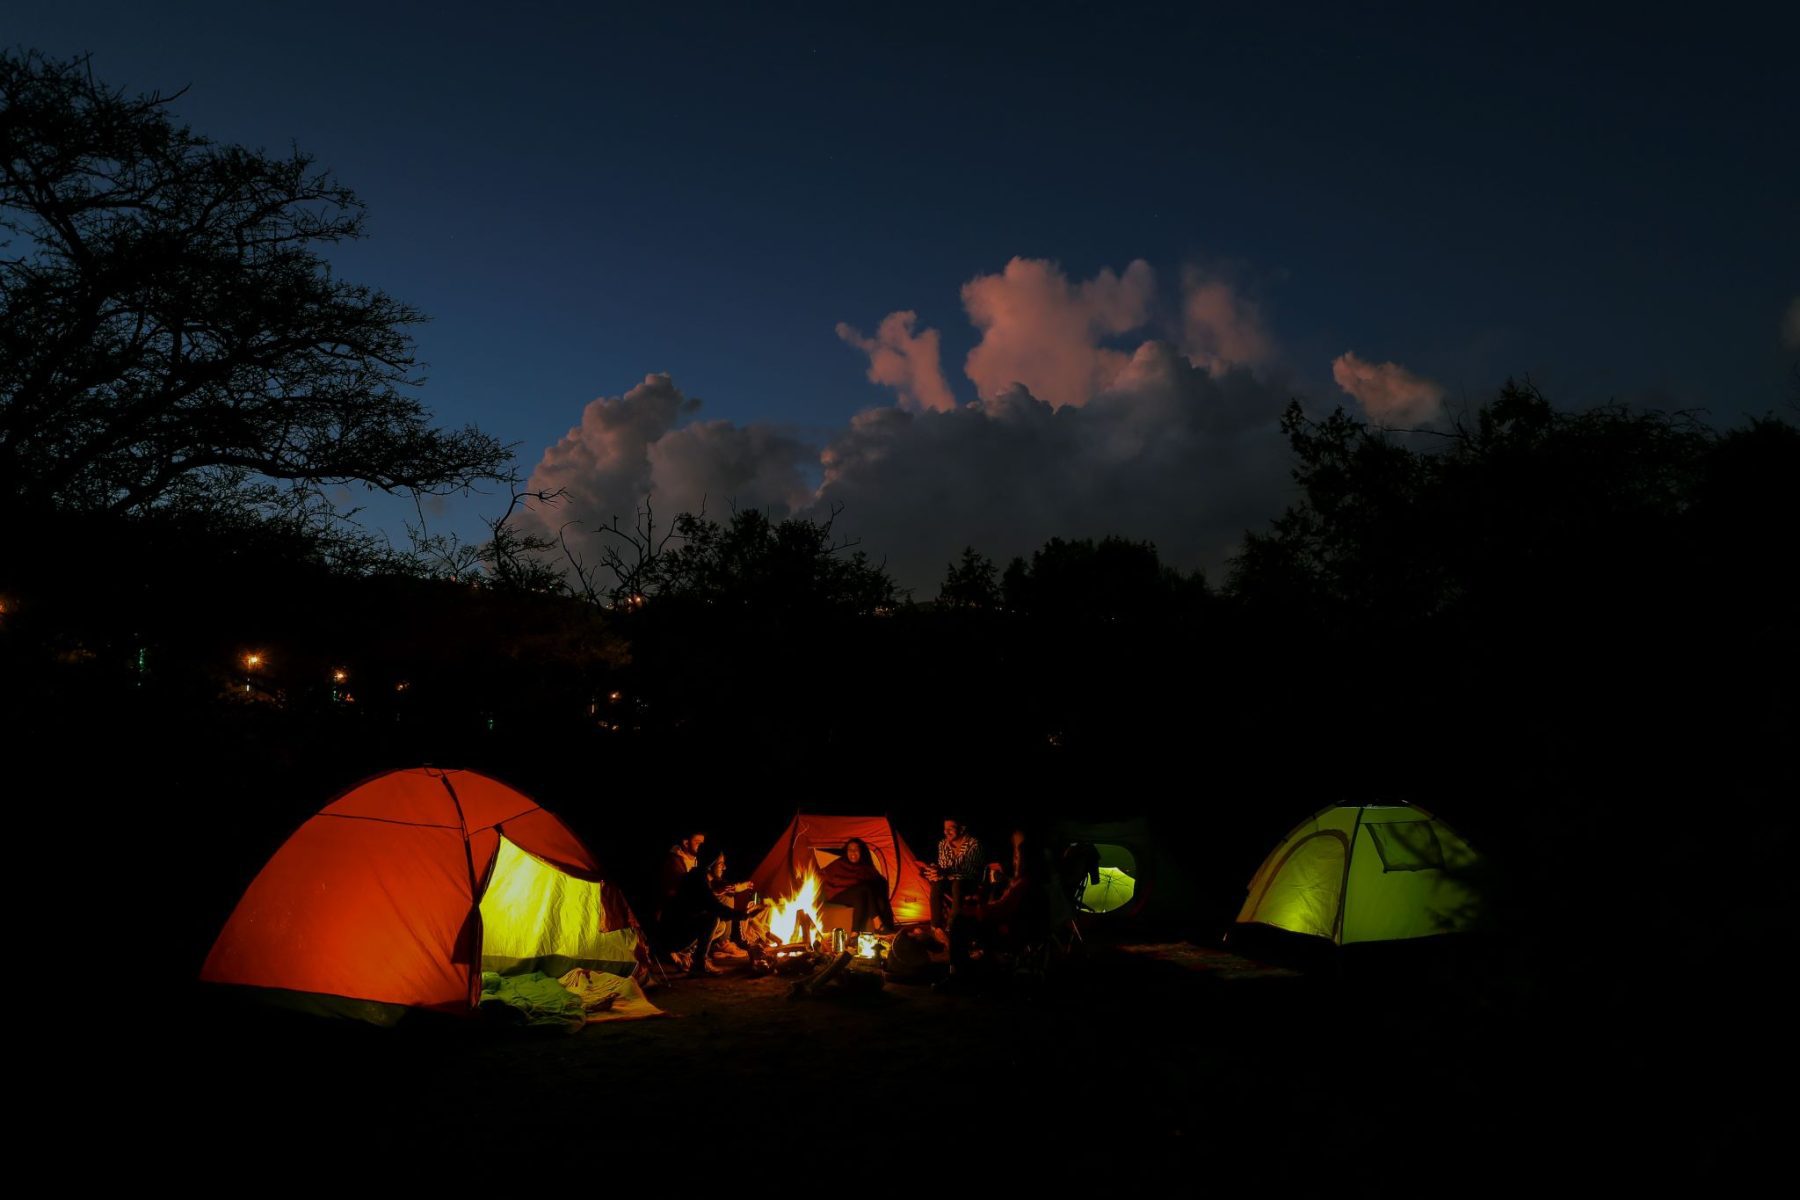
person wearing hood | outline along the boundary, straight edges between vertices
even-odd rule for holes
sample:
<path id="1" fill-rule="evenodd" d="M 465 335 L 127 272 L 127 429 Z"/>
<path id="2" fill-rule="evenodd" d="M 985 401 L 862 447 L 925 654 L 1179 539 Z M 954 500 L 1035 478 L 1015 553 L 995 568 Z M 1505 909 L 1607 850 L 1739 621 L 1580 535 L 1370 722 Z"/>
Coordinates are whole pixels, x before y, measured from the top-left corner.
<path id="1" fill-rule="evenodd" d="M 867 844 L 861 838 L 850 838 L 846 842 L 842 855 L 826 866 L 821 876 L 821 890 L 827 901 L 850 906 L 853 912 L 852 927 L 856 932 L 894 930 L 895 922 L 889 898 L 890 883 L 876 866 Z"/>

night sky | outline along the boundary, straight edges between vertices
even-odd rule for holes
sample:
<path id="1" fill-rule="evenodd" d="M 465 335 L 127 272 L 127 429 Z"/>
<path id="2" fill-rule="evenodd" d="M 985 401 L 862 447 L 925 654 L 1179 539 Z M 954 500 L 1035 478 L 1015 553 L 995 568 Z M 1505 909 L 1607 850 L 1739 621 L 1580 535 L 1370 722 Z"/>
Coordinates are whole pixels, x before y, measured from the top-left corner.
<path id="1" fill-rule="evenodd" d="M 432 314 L 418 345 L 430 369 L 425 399 L 446 423 L 475 422 L 517 445 L 521 469 L 574 497 L 548 524 L 627 511 L 647 488 L 664 508 L 753 504 L 816 515 L 843 504 L 842 523 L 924 597 L 964 542 L 1010 556 L 1054 534 L 1151 536 L 1179 564 L 1217 569 L 1242 529 L 1272 517 L 1284 500 L 1286 462 L 1274 422 L 1289 395 L 1408 427 L 1441 423 L 1523 373 L 1570 407 L 1615 399 L 1708 411 L 1719 424 L 1788 406 L 1800 328 L 1800 95 L 1795 76 L 1796 19 L 1643 9 L 1607 21 L 1448 6 L 1377 19 L 1326 7 L 1117 12 L 1112 5 L 876 7 L 860 17 L 700 11 L 610 16 L 581 6 L 64 4 L 8 6 L 0 38 L 59 57 L 91 50 L 97 77 L 136 90 L 190 88 L 176 111 L 203 134 L 278 150 L 297 142 L 358 191 L 371 210 L 370 238 L 334 256 L 340 269 Z M 494 502 L 476 497 L 434 507 L 445 527 L 470 530 Z"/>

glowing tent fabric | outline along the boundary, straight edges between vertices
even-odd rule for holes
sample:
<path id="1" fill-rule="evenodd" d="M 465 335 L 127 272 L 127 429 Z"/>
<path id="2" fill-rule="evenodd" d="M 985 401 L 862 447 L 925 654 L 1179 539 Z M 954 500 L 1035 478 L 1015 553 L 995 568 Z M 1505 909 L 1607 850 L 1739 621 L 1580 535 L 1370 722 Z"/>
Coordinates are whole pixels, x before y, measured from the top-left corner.
<path id="1" fill-rule="evenodd" d="M 618 889 L 605 882 L 591 854 L 559 820 L 526 796 L 475 772 L 425 768 L 391 772 L 363 782 L 334 800 L 292 834 L 253 881 L 224 927 L 201 969 L 205 981 L 383 1004 L 466 1013 L 479 1003 L 484 955 L 507 970 L 574 965 L 628 971 L 639 946 L 635 920 Z"/>
<path id="2" fill-rule="evenodd" d="M 1156 922 L 1190 921 L 1203 916 L 1193 884 L 1191 856 L 1177 850 L 1183 843 L 1166 821 L 1141 816 L 1121 819 L 1093 820 L 1063 818 L 1052 821 L 1047 830 L 1050 851 L 1062 867 L 1064 856 L 1077 847 L 1091 847 L 1098 856 L 1099 878 L 1078 885 L 1078 897 L 1082 915 L 1112 924 L 1128 920 Z"/>
<path id="3" fill-rule="evenodd" d="M 1095 913 L 1109 913 L 1126 907 L 1132 902 L 1136 889 L 1136 880 L 1122 868 L 1111 866 L 1100 866 L 1099 871 L 1101 878 L 1097 883 L 1089 883 L 1083 890 L 1081 904 L 1087 911 Z"/>
<path id="4" fill-rule="evenodd" d="M 776 899 L 792 896 L 808 868 L 817 874 L 841 854 L 846 841 L 859 837 L 870 849 L 875 866 L 888 881 L 891 905 L 896 922 L 904 924 L 929 920 L 929 888 L 919 868 L 919 861 L 885 817 L 846 817 L 798 813 L 751 876 L 759 896 Z"/>
<path id="5" fill-rule="evenodd" d="M 1417 938 L 1466 929 L 1477 899 L 1461 873 L 1476 862 L 1475 853 L 1444 822 L 1416 806 L 1327 807 L 1298 825 L 1278 844 L 1254 875 L 1237 922 L 1263 924 L 1344 944 Z"/>
<path id="6" fill-rule="evenodd" d="M 617 916 L 608 914 L 608 903 L 617 903 L 605 883 L 576 878 L 531 855 L 503 837 L 500 844 L 489 883 L 480 901 L 483 970 L 508 975 L 536 970 L 555 977 L 579 967 L 627 976 L 633 971 L 637 936 L 628 925 L 608 929 Z"/>

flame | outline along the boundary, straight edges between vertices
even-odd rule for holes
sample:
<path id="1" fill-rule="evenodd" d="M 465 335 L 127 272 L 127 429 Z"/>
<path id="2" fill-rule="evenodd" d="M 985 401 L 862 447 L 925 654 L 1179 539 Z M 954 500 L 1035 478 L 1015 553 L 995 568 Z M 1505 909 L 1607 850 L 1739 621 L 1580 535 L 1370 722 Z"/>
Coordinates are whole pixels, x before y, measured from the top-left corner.
<path id="1" fill-rule="evenodd" d="M 801 941 L 810 941 L 822 927 L 820 912 L 821 890 L 819 877 L 809 868 L 806 872 L 795 895 L 788 899 L 774 902 L 770 911 L 769 934 L 777 943 L 785 945 Z M 803 927 L 800 919 L 802 914 L 808 919 Z"/>
<path id="2" fill-rule="evenodd" d="M 875 958 L 877 954 L 877 946 L 880 939 L 871 933 L 859 933 L 857 937 L 857 952 L 859 957 L 867 959 Z"/>

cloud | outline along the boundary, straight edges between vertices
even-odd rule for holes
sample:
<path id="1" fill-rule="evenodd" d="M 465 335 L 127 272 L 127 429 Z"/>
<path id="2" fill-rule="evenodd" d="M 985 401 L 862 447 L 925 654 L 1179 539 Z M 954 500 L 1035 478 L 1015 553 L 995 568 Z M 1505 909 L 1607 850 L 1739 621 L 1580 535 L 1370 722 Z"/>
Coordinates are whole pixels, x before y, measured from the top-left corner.
<path id="1" fill-rule="evenodd" d="M 1358 401 L 1372 420 L 1382 425 L 1408 425 L 1429 422 L 1440 413 L 1445 390 L 1435 382 L 1415 374 L 1399 364 L 1392 362 L 1377 364 L 1364 361 L 1353 353 L 1344 353 L 1332 363 L 1333 378 L 1340 388 Z"/>
<path id="2" fill-rule="evenodd" d="M 817 518 L 841 508 L 838 526 L 922 597 L 934 595 L 946 562 L 970 544 L 999 561 L 1030 553 L 1052 537 L 1099 537 L 1112 533 L 1153 540 L 1173 566 L 1217 570 L 1240 544 L 1244 529 L 1262 526 L 1292 499 L 1288 451 L 1278 420 L 1288 398 L 1276 345 L 1257 308 L 1227 283 L 1193 270 L 1183 273 L 1179 312 L 1157 314 L 1155 275 L 1144 261 L 1074 282 L 1053 262 L 1014 257 L 999 274 L 978 275 L 962 288 L 963 300 L 980 340 L 965 362 L 978 398 L 959 405 L 943 376 L 938 331 L 920 330 L 913 311 L 891 312 L 869 337 L 846 323 L 837 336 L 870 356 L 869 379 L 894 391 L 897 402 L 859 412 L 814 446 L 767 422 L 700 421 L 699 406 L 664 375 L 652 375 L 627 393 L 590 402 L 579 425 L 546 451 L 531 478 L 533 488 L 568 488 L 569 504 L 537 519 L 549 524 L 579 517 L 589 529 L 618 515 L 629 522 L 646 494 L 668 517 L 706 501 L 717 515 L 736 505 Z M 1371 364 L 1347 353 L 1333 363 L 1334 378 L 1378 421 L 1405 423 L 1427 420 L 1438 412 L 1444 389 L 1394 363 Z M 1134 350 L 1117 340 L 1141 331 Z"/>
<path id="3" fill-rule="evenodd" d="M 853 533 L 907 585 L 931 596 L 948 560 L 967 543 L 1002 562 L 1014 555 L 1028 555 L 1050 537 L 1099 537 L 1111 533 L 1154 540 L 1169 563 L 1217 568 L 1237 545 L 1244 528 L 1262 524 L 1285 504 L 1289 486 L 1285 445 L 1276 431 L 1286 395 L 1241 369 L 1214 376 L 1162 342 L 1147 342 L 1128 358 L 1110 386 L 1080 404 L 1053 406 L 1019 385 L 952 412 L 914 413 L 891 407 L 863 411 L 824 449 L 820 505 L 841 504 L 840 527 Z"/>
<path id="4" fill-rule="evenodd" d="M 956 400 L 943 376 L 940 363 L 939 332 L 930 328 L 917 335 L 912 334 L 917 314 L 910 311 L 896 311 L 884 318 L 873 338 L 866 338 L 855 328 L 841 321 L 836 327 L 837 337 L 869 354 L 868 378 L 872 382 L 895 389 L 901 406 L 916 411 L 943 411 L 956 408 Z"/>
<path id="5" fill-rule="evenodd" d="M 628 525 L 646 493 L 666 518 L 708 500 L 716 514 L 735 504 L 821 518 L 841 505 L 840 528 L 852 534 L 906 586 L 931 596 L 948 560 L 967 543 L 1000 560 L 1030 553 L 1051 537 L 1099 537 L 1111 533 L 1155 540 L 1169 563 L 1218 568 L 1245 530 L 1280 510 L 1287 493 L 1286 451 L 1276 429 L 1286 394 L 1241 368 L 1215 373 L 1197 366 L 1165 342 L 1149 341 L 1127 356 L 1109 386 L 1076 405 L 1052 406 L 1022 385 L 948 411 L 883 406 L 858 413 L 820 451 L 768 424 L 691 421 L 699 403 L 685 396 L 667 375 L 653 375 L 623 395 L 589 403 L 580 424 L 547 450 L 530 478 L 533 490 L 567 488 L 567 501 L 528 518 L 551 535 L 571 519 L 570 542 L 594 557 L 600 544 L 591 530 L 617 514 Z M 814 490 L 804 483 L 808 471 L 823 469 L 823 483 Z"/>
<path id="6" fill-rule="evenodd" d="M 1274 342 L 1264 326 L 1258 307 L 1238 294 L 1228 283 L 1207 277 L 1191 267 L 1183 276 L 1182 349 L 1190 360 L 1216 373 L 1236 367 L 1258 368 L 1272 362 L 1275 356 Z"/>
<path id="7" fill-rule="evenodd" d="M 977 276 L 962 287 L 963 306 L 982 339 L 966 358 L 965 371 L 983 398 L 997 397 L 1019 383 L 1053 408 L 1079 406 L 1110 385 L 1129 360 L 1129 354 L 1102 345 L 1102 341 L 1143 327 L 1150 319 L 1156 288 L 1154 271 L 1142 260 L 1133 261 L 1121 276 L 1104 268 L 1093 279 L 1074 285 L 1055 262 L 1014 257 L 999 274 Z"/>
<path id="8" fill-rule="evenodd" d="M 1083 405 L 1114 382 L 1131 361 L 1131 352 L 1104 343 L 1150 325 L 1156 305 L 1156 277 L 1145 261 L 1132 261 L 1121 275 L 1104 268 L 1090 280 L 1073 283 L 1054 261 L 1014 257 L 999 274 L 977 275 L 961 289 L 965 310 L 981 337 L 964 364 L 981 397 L 993 398 L 1019 384 L 1054 408 Z M 1240 367 L 1262 368 L 1275 360 L 1275 345 L 1256 306 L 1227 283 L 1190 268 L 1184 271 L 1179 343 L 1189 360 L 1216 374 Z M 941 370 L 939 331 L 928 329 L 915 335 L 916 313 L 898 310 L 887 315 L 872 338 L 845 322 L 836 326 L 837 336 L 870 356 L 869 380 L 894 389 L 900 406 L 911 411 L 949 411 L 957 404 Z"/>
<path id="9" fill-rule="evenodd" d="M 682 511 L 725 511 L 733 504 L 787 513 L 807 507 L 814 497 L 805 472 L 816 469 L 817 449 L 766 422 L 741 427 L 728 421 L 693 421 L 701 402 L 682 393 L 668 374 L 652 374 L 622 396 L 596 398 L 585 407 L 580 424 L 547 449 L 532 472 L 529 487 L 534 491 L 566 491 L 562 503 L 532 511 L 529 521 L 553 536 L 566 521 L 579 521 L 584 528 L 568 530 L 572 544 L 587 544 L 594 528 L 619 517 L 628 529 L 647 496 L 665 521 Z"/>
<path id="10" fill-rule="evenodd" d="M 1800 348 L 1800 297 L 1796 297 L 1787 308 L 1782 324 L 1782 338 L 1784 346 L 1788 348 Z"/>

